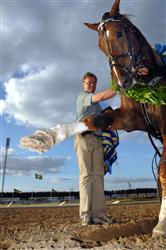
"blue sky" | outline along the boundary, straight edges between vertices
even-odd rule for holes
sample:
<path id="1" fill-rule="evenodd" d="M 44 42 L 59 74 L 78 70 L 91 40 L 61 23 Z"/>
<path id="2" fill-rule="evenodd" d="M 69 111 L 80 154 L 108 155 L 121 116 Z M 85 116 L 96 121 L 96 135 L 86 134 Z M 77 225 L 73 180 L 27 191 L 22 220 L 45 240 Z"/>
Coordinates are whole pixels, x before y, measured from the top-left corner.
<path id="1" fill-rule="evenodd" d="M 113 1 L 27 1 L 1 0 L 1 48 L 1 80 L 0 106 L 1 116 L 1 149 L 1 175 L 3 170 L 4 150 L 6 137 L 12 138 L 8 157 L 4 191 L 11 191 L 15 188 L 25 191 L 41 191 L 54 189 L 59 190 L 78 190 L 79 174 L 76 157 L 73 145 L 73 138 L 70 138 L 53 148 L 48 152 L 42 155 L 21 149 L 19 145 L 20 138 L 30 134 L 38 128 L 52 127 L 58 124 L 74 121 L 76 116 L 76 99 L 81 89 L 81 79 L 83 74 L 89 70 L 98 76 L 98 91 L 109 87 L 110 79 L 109 67 L 106 57 L 98 48 L 97 33 L 86 28 L 82 23 L 87 22 L 98 22 L 103 13 L 111 9 Z M 120 130 L 120 144 L 117 149 L 118 155 L 118 167 L 114 164 L 112 177 L 108 173 L 105 177 L 105 190 L 128 189 L 127 181 L 131 182 L 132 188 L 147 187 L 155 187 L 151 169 L 151 162 L 154 152 L 146 135 L 140 132 L 126 133 Z M 152 46 L 156 43 L 166 43 L 166 0 L 121 0 L 120 10 L 121 14 L 132 14 L 131 20 L 142 32 Z M 102 104 L 104 108 L 109 105 L 114 108 L 119 106 L 119 96 Z M 33 177 L 35 172 L 43 175 L 43 180 L 39 181 Z"/>

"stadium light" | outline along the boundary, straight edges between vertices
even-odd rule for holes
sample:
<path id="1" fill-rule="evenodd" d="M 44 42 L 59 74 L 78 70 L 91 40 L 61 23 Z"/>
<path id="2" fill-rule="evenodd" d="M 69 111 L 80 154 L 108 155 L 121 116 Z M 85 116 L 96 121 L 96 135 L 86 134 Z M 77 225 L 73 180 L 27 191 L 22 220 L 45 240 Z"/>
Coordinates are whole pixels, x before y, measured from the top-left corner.
<path id="1" fill-rule="evenodd" d="M 4 189 L 5 179 L 6 170 L 7 160 L 7 156 L 8 150 L 10 146 L 10 139 L 8 136 L 6 139 L 6 143 L 5 154 L 4 161 L 3 170 L 2 179 L 1 194 L 1 199 L 3 196 Z"/>

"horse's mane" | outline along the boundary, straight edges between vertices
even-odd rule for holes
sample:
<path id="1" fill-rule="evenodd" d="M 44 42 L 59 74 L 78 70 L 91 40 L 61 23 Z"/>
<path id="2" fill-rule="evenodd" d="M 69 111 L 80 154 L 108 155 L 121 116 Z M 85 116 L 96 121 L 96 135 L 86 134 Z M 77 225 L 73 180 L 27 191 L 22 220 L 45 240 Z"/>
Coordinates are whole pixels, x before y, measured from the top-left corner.
<path id="1" fill-rule="evenodd" d="M 152 48 L 152 49 L 154 56 L 155 59 L 158 66 L 162 66 L 163 64 L 163 63 L 159 54 Z"/>
<path id="2" fill-rule="evenodd" d="M 151 52 L 152 54 L 156 65 L 160 66 L 164 64 L 163 63 L 161 59 L 159 54 L 154 50 L 145 37 L 139 29 L 131 22 L 130 17 L 134 15 L 126 14 L 121 15 L 123 14 L 120 15 L 122 16 L 126 19 L 124 20 L 127 20 L 129 26 L 132 26 L 137 33 L 137 34 L 140 38 L 141 41 L 144 46 L 148 46 L 147 47 Z"/>

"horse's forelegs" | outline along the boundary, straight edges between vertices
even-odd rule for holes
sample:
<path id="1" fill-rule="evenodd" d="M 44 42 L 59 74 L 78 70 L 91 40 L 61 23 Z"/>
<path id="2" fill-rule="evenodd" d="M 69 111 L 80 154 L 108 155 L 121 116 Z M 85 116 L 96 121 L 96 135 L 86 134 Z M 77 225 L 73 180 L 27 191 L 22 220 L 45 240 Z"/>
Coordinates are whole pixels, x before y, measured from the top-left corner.
<path id="1" fill-rule="evenodd" d="M 166 137 L 165 135 L 163 142 L 164 140 L 163 146 L 163 150 L 159 164 L 159 176 L 162 188 L 162 197 L 165 198 L 166 198 Z"/>
<path id="2" fill-rule="evenodd" d="M 159 219 L 158 223 L 154 229 L 153 230 L 153 237 L 160 236 L 162 236 L 166 238 L 166 135 L 164 138 L 163 150 L 161 158 L 159 164 L 159 178 L 161 183 L 162 191 L 162 201 L 159 215 Z"/>
<path id="3" fill-rule="evenodd" d="M 110 113 L 109 114 L 107 113 L 100 113 L 98 114 L 93 116 L 89 116 L 84 119 L 83 121 L 89 129 L 95 131 L 95 130 L 104 129 L 111 125 L 113 120 L 112 121 L 112 117 Z"/>
<path id="4" fill-rule="evenodd" d="M 90 116 L 84 119 L 83 121 L 90 130 L 94 130 L 105 129 L 110 126 L 113 129 L 125 129 L 125 121 L 130 118 L 127 118 L 127 113 L 124 111 L 123 113 L 120 108 L 115 110 L 111 110 L 101 113 L 98 114 L 94 116 Z"/>
<path id="5" fill-rule="evenodd" d="M 132 110 L 130 110 L 128 111 L 122 108 L 117 108 L 119 109 L 112 110 L 108 110 L 104 112 L 98 114 L 94 116 L 90 116 L 84 119 L 83 122 L 87 125 L 90 130 L 94 130 L 105 129 L 109 127 L 112 129 L 120 129 L 124 130 L 128 132 L 135 130 L 140 130 L 145 131 L 145 125 L 144 120 L 142 117 Z"/>

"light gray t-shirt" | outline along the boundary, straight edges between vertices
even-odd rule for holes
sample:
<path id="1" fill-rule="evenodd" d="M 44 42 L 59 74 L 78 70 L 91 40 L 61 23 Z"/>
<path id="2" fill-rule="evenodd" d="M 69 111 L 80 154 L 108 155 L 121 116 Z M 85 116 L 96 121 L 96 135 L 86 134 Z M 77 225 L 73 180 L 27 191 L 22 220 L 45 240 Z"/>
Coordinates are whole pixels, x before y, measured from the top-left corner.
<path id="1" fill-rule="evenodd" d="M 92 99 L 93 93 L 85 92 L 81 92 L 78 97 L 77 100 L 77 120 L 80 121 L 86 117 L 90 115 L 93 115 L 98 113 L 102 110 L 100 104 L 96 102 L 92 102 Z"/>

